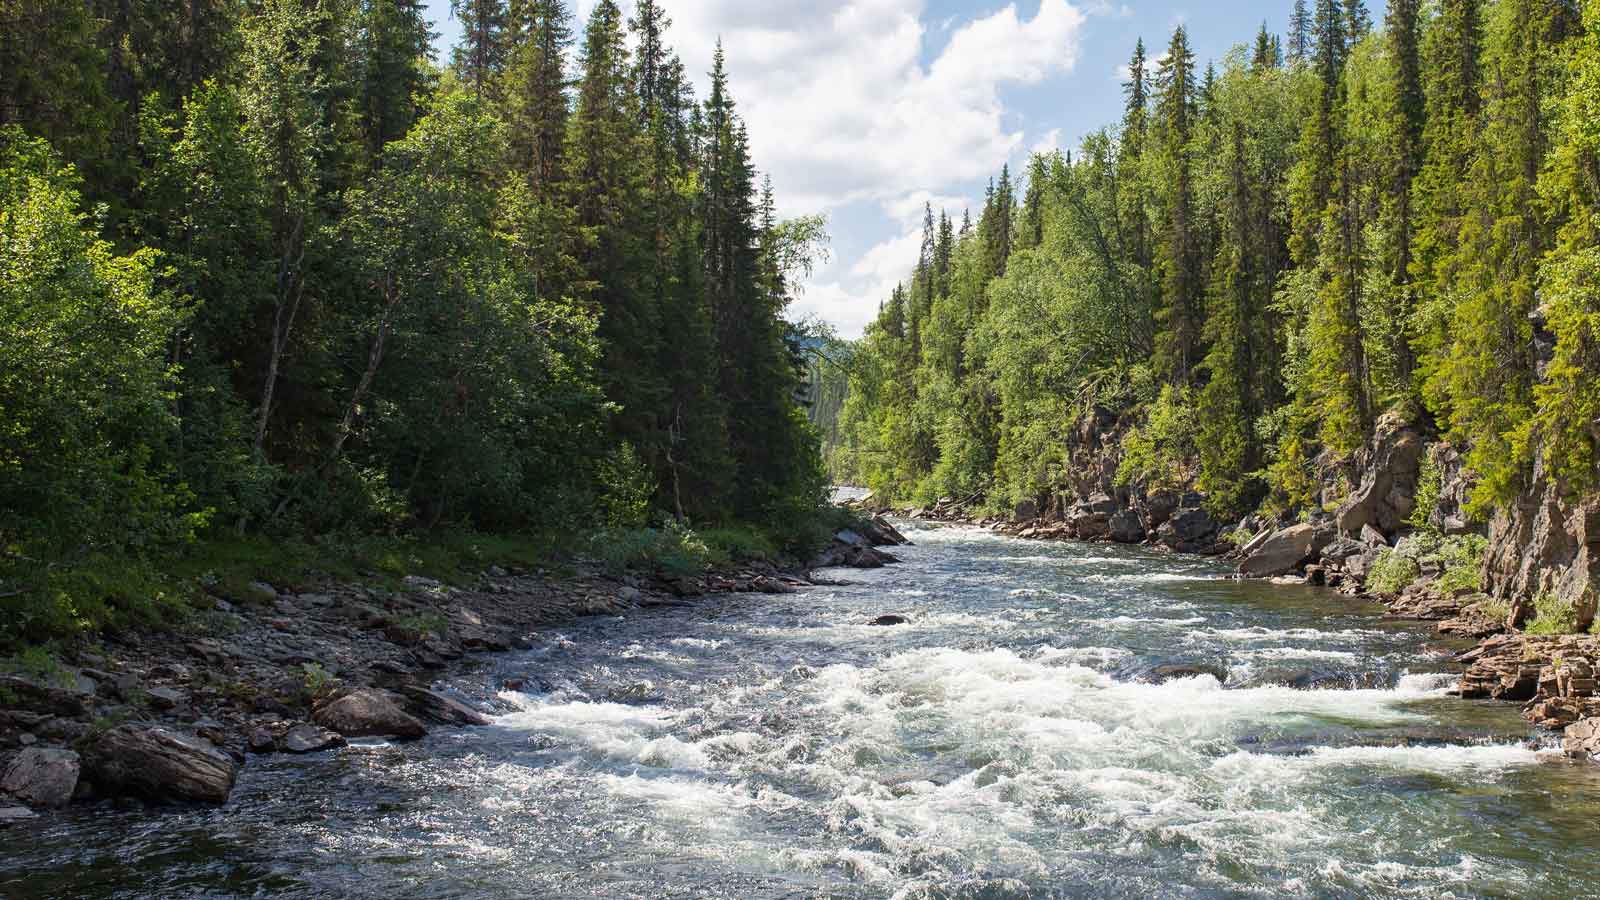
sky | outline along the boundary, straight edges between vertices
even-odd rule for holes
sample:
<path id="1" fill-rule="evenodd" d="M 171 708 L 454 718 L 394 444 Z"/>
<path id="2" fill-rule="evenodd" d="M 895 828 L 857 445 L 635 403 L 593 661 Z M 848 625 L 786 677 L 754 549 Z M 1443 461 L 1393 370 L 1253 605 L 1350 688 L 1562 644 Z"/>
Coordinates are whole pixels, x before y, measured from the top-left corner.
<path id="1" fill-rule="evenodd" d="M 1273 33 L 1285 33 L 1292 0 L 1264 4 L 1214 0 L 718 0 L 662 0 L 674 23 L 668 36 L 703 95 L 716 39 L 723 39 L 733 96 L 749 126 L 755 164 L 772 177 L 781 215 L 825 214 L 832 238 L 829 259 L 804 286 L 789 316 L 824 320 L 844 338 L 857 338 L 897 282 L 906 278 L 918 255 L 925 201 L 958 221 L 967 206 L 977 217 L 989 179 L 1007 163 L 1018 173 L 1035 150 L 1074 149 L 1085 135 L 1120 118 L 1127 62 L 1141 35 L 1154 59 L 1179 23 L 1187 26 L 1199 69 L 1253 38 L 1264 20 Z M 444 60 L 460 31 L 446 0 L 427 0 Z M 580 27 L 597 0 L 571 0 Z"/>

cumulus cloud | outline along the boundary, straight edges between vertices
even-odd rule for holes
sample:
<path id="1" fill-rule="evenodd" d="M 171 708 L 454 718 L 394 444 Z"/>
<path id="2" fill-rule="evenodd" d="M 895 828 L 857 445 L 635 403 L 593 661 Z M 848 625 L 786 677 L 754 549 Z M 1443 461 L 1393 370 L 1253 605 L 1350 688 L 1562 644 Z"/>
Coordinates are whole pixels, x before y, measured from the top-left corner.
<path id="1" fill-rule="evenodd" d="M 1000 91 L 1008 85 L 1030 85 L 1069 71 L 1077 63 L 1086 13 L 1066 0 L 1023 0 L 970 19 L 924 19 L 928 0 L 676 0 L 666 5 L 675 23 L 668 36 L 703 95 L 718 36 L 726 47 L 734 97 L 749 126 L 755 162 L 774 179 L 782 215 L 879 208 L 897 233 L 857 257 L 840 247 L 842 258 L 814 277 L 797 311 L 823 316 L 851 335 L 875 312 L 882 294 L 916 262 L 923 203 L 930 200 L 958 218 L 965 201 L 949 195 L 950 188 L 989 176 L 1000 165 L 1029 149 L 1023 127 L 1006 109 Z M 580 22 L 592 9 L 596 0 L 578 0 Z M 1058 132 L 1044 137 L 1055 144 Z"/>

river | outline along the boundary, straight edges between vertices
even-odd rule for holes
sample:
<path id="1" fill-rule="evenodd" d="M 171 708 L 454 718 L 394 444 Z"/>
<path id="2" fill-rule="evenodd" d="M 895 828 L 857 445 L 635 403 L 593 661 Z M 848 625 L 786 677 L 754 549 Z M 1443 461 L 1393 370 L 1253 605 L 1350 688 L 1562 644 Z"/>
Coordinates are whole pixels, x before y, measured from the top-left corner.
<path id="1" fill-rule="evenodd" d="M 728 595 L 685 608 L 589 620 L 538 636 L 533 651 L 498 656 L 454 680 L 455 689 L 500 711 L 492 728 L 442 732 L 414 744 L 367 743 L 331 755 L 253 759 L 227 807 L 151 815 L 134 805 L 85 807 L 2 835 L 0 898 L 713 898 L 1600 897 L 1600 775 L 1537 761 L 1515 707 L 1450 699 L 1448 652 L 1427 627 L 1381 620 L 1381 609 L 1323 590 L 1234 581 L 1214 562 L 1113 546 L 1024 542 L 971 528 L 909 525 L 903 566 L 826 574 L 853 583 L 778 596 Z M 911 622 L 885 628 L 865 623 L 890 612 Z"/>

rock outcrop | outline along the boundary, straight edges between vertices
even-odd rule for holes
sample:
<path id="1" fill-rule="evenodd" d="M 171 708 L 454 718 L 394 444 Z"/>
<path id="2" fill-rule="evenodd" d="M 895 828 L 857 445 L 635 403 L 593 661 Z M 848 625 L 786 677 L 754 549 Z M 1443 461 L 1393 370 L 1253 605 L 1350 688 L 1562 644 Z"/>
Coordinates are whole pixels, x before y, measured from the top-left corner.
<path id="1" fill-rule="evenodd" d="M 1427 445 L 1422 435 L 1397 415 L 1388 415 L 1378 422 L 1373 439 L 1355 455 L 1350 464 L 1360 481 L 1340 506 L 1336 515 L 1337 526 L 1344 535 L 1357 538 L 1366 526 L 1373 526 L 1386 535 L 1394 535 L 1413 512 L 1421 460 Z"/>
<path id="2" fill-rule="evenodd" d="M 1516 503 L 1500 510 L 1492 520 L 1483 574 L 1486 589 L 1494 596 L 1510 604 L 1508 627 L 1518 627 L 1527 619 L 1534 600 L 1543 595 L 1572 606 L 1577 629 L 1586 630 L 1593 621 L 1600 601 L 1600 498 L 1591 498 L 1584 502 L 1574 501 L 1563 483 L 1540 475 L 1534 482 L 1534 488 Z"/>
<path id="3" fill-rule="evenodd" d="M 202 738 L 173 731 L 166 728 L 128 724 L 116 727 L 99 736 L 89 747 L 83 759 L 85 773 L 99 794 L 111 796 L 131 796 L 155 803 L 192 802 L 218 804 L 226 803 L 240 768 L 233 758 Z"/>

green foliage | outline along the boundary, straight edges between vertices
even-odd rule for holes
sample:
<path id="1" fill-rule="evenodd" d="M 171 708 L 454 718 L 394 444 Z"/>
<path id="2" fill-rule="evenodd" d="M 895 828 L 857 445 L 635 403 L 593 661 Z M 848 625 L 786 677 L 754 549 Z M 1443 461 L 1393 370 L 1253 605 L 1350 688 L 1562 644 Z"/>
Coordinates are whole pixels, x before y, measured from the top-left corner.
<path id="1" fill-rule="evenodd" d="M 1524 630 L 1528 635 L 1558 635 L 1575 633 L 1577 629 L 1577 612 L 1573 603 L 1551 592 L 1541 592 L 1534 600 L 1534 614 L 1532 620 L 1527 623 Z"/>
<path id="2" fill-rule="evenodd" d="M 1199 430 L 1194 408 L 1186 391 L 1167 386 L 1147 412 L 1144 423 L 1127 433 L 1122 440 L 1122 461 L 1116 476 L 1119 484 L 1137 483 L 1155 489 L 1177 489 L 1187 483 L 1190 476 L 1188 465 L 1195 455 Z"/>
<path id="3" fill-rule="evenodd" d="M 1366 581 L 1367 588 L 1378 594 L 1392 596 L 1397 595 L 1420 578 L 1422 574 L 1421 565 L 1417 560 L 1392 548 L 1385 548 L 1379 554 L 1373 565 Z"/>
<path id="4" fill-rule="evenodd" d="M 1441 543 L 1437 553 L 1445 568 L 1436 583 L 1440 589 L 1447 592 L 1462 590 L 1478 590 L 1482 588 L 1481 573 L 1483 561 L 1487 548 L 1487 539 L 1479 535 L 1446 537 Z"/>

